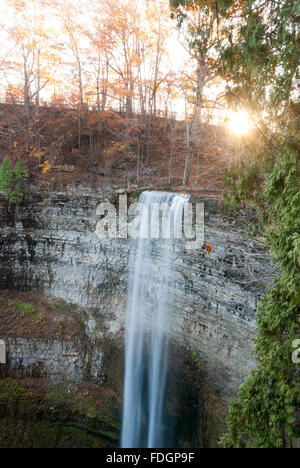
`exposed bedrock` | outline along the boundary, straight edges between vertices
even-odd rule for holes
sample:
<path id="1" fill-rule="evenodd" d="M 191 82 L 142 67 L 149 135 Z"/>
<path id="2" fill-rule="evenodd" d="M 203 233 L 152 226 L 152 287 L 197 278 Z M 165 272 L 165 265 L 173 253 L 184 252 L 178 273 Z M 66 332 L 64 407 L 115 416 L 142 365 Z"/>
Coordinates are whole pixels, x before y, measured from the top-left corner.
<path id="1" fill-rule="evenodd" d="M 96 214 L 96 209 L 100 202 L 111 200 L 117 208 L 118 193 L 103 189 L 98 192 L 89 189 L 78 188 L 49 193 L 33 190 L 29 200 L 19 210 L 18 215 L 10 214 L 4 200 L 0 201 L 0 289 L 14 289 L 20 291 L 35 291 L 61 298 L 85 309 L 84 324 L 86 336 L 92 349 L 94 343 L 115 342 L 121 351 L 123 345 L 130 239 L 101 239 L 94 233 L 99 218 Z M 272 263 L 263 245 L 257 240 L 251 240 L 245 235 L 240 216 L 233 218 L 226 217 L 218 207 L 217 200 L 197 200 L 205 202 L 205 240 L 213 246 L 210 254 L 205 250 L 185 250 L 183 246 L 177 248 L 172 259 L 173 281 L 169 286 L 175 294 L 175 309 L 168 328 L 176 341 L 196 352 L 204 363 L 207 383 L 218 400 L 227 405 L 235 397 L 240 384 L 255 365 L 252 355 L 253 341 L 256 331 L 256 305 L 272 275 Z M 54 343 L 48 347 L 41 346 L 41 359 L 45 361 L 44 368 L 51 367 L 48 361 L 55 360 L 53 353 L 60 354 L 59 345 Z M 9 339 L 10 354 L 26 352 L 26 345 Z M 100 364 L 105 362 L 105 353 L 109 352 L 109 348 L 95 346 L 95 355 L 101 355 Z M 105 378 L 105 364 L 102 372 L 94 372 L 95 380 Z M 84 377 L 82 372 L 72 372 L 79 380 Z M 160 256 L 160 248 L 157 244 L 154 254 Z M 152 273 L 159 282 L 160 271 Z M 130 202 L 139 195 L 130 193 Z M 55 372 L 59 374 L 59 366 L 54 366 Z M 61 372 L 66 373 L 62 365 Z"/>

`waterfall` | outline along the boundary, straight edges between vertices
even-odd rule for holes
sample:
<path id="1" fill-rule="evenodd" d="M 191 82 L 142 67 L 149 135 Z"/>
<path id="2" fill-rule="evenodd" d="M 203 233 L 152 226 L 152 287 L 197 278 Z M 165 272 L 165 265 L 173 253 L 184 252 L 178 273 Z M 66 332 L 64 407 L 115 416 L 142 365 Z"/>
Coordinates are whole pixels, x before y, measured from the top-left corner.
<path id="1" fill-rule="evenodd" d="M 187 195 L 161 192 L 145 192 L 141 195 L 139 203 L 144 207 L 140 214 L 139 237 L 133 241 L 129 269 L 129 276 L 126 333 L 125 368 L 124 397 L 121 447 L 126 448 L 159 448 L 164 447 L 167 428 L 165 418 L 167 374 L 168 370 L 169 336 L 167 331 L 174 303 L 172 273 L 171 265 L 174 248 L 182 229 L 183 206 L 189 199 Z M 160 221 L 165 209 L 169 207 L 169 217 L 164 215 L 166 230 L 158 229 L 153 220 L 151 213 L 160 213 Z M 158 239 L 153 239 L 153 227 Z M 168 227 L 172 235 L 168 237 Z M 147 239 L 150 230 L 152 237 Z"/>

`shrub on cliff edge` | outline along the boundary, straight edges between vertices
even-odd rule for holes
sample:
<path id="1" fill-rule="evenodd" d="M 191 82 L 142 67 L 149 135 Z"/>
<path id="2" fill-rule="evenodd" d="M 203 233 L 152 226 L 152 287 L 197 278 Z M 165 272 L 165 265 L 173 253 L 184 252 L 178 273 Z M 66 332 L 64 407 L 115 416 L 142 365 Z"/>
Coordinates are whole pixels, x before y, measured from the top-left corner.
<path id="1" fill-rule="evenodd" d="M 6 156 L 0 169 L 0 190 L 4 193 L 6 197 L 8 197 L 11 189 L 11 186 L 13 178 L 13 174 L 11 164 L 11 162 L 8 156 Z"/>
<path id="2" fill-rule="evenodd" d="M 10 203 L 15 204 L 21 203 L 24 197 L 24 188 L 25 184 L 29 178 L 29 172 L 22 159 L 18 159 L 15 165 L 14 171 L 12 171 L 12 167 L 10 159 L 8 156 L 6 156 L 0 169 L 0 190 L 3 192 Z"/>

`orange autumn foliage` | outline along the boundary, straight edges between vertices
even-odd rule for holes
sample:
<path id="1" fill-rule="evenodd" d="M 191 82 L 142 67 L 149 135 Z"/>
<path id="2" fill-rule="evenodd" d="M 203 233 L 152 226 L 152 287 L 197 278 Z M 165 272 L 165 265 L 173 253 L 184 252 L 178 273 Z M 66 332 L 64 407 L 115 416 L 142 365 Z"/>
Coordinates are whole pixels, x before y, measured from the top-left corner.
<path id="1" fill-rule="evenodd" d="M 207 242 L 205 242 L 205 247 L 206 251 L 210 254 L 212 250 L 212 246 L 211 243 Z"/>

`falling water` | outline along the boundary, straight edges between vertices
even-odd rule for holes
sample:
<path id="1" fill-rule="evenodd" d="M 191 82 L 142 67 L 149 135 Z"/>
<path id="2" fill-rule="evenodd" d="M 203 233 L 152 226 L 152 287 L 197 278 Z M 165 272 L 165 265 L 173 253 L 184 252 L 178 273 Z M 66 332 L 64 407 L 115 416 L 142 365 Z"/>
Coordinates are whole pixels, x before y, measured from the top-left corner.
<path id="1" fill-rule="evenodd" d="M 144 192 L 140 198 L 140 202 L 145 207 L 140 214 L 140 237 L 133 242 L 130 263 L 127 314 L 125 366 L 124 401 L 121 447 L 126 448 L 138 448 L 142 447 L 155 448 L 164 448 L 166 432 L 165 410 L 166 404 L 166 386 L 168 367 L 169 339 L 167 331 L 173 306 L 172 282 L 172 273 L 171 266 L 173 250 L 178 232 L 182 232 L 182 218 L 184 203 L 188 202 L 189 197 L 184 195 L 161 192 Z M 151 208 L 155 210 L 158 206 L 163 207 L 170 206 L 170 232 L 176 233 L 167 238 L 167 234 L 160 228 L 158 232 L 161 237 L 157 240 L 151 238 L 147 239 L 149 232 L 153 226 L 153 220 L 149 215 Z"/>

